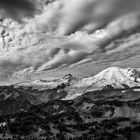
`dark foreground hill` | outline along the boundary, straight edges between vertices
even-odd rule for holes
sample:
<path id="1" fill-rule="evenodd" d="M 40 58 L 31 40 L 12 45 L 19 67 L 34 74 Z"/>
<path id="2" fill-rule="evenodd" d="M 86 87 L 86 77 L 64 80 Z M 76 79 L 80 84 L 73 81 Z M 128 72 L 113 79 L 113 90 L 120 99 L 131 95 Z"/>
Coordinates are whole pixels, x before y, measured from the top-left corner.
<path id="1" fill-rule="evenodd" d="M 16 87 L 12 85 L 13 86 L 0 86 L 0 115 L 3 115 L 15 113 L 21 110 L 27 110 L 31 105 L 35 105 L 43 103 L 46 103 L 51 100 L 57 99 L 61 99 L 66 97 L 67 93 L 65 90 L 61 89 L 61 86 L 56 87 L 56 88 L 51 89 L 39 90 L 37 87 L 36 89 L 32 87 L 28 86 L 29 87 L 20 86 Z"/>
<path id="2" fill-rule="evenodd" d="M 39 104 L 35 105 L 31 105 L 27 109 L 21 110 L 16 113 L 11 114 L 0 117 L 0 131 L 1 137 L 10 138 L 21 139 L 19 138 L 28 139 L 35 139 L 66 140 L 72 140 L 70 139 L 79 140 L 136 140 L 140 140 L 140 100 L 139 89 L 117 90 L 111 89 L 113 90 L 105 90 L 99 91 L 89 92 L 73 100 L 66 101 L 62 100 L 53 100 L 46 103 Z"/>

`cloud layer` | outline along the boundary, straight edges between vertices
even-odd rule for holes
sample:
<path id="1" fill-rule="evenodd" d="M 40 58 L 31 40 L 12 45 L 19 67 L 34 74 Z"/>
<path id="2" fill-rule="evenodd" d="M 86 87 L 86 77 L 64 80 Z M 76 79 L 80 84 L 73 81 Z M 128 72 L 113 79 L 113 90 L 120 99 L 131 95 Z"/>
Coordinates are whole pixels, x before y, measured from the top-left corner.
<path id="1" fill-rule="evenodd" d="M 140 44 L 139 33 L 140 21 L 139 0 L 123 0 L 125 1 L 119 0 L 75 0 L 56 0 L 43 7 L 42 13 L 37 15 L 31 19 L 25 19 L 25 24 L 19 24 L 10 20 L 4 20 L 2 24 L 6 25 L 1 28 L 1 34 L 2 36 L 0 40 L 1 47 L 0 66 L 0 71 L 6 73 L 10 74 L 20 72 L 22 71 L 37 72 L 47 71 L 53 69 L 65 67 L 74 67 L 85 63 L 94 62 L 112 61 L 116 57 L 116 61 L 120 61 L 119 56 L 124 60 L 125 59 L 132 56 L 135 52 L 139 56 L 139 50 L 138 45 Z"/>
<path id="2" fill-rule="evenodd" d="M 62 35 L 68 35 L 75 32 L 79 30 L 84 30 L 88 32 L 92 32 L 99 28 L 102 28 L 115 19 L 126 14 L 133 12 L 139 11 L 139 6 L 140 2 L 137 0 L 87 0 L 57 0 L 52 3 L 48 4 L 44 9 L 42 14 L 38 16 L 33 20 L 32 19 L 32 24 L 30 24 L 30 28 L 32 28 L 32 30 L 36 30 L 38 32 L 49 32 Z"/>

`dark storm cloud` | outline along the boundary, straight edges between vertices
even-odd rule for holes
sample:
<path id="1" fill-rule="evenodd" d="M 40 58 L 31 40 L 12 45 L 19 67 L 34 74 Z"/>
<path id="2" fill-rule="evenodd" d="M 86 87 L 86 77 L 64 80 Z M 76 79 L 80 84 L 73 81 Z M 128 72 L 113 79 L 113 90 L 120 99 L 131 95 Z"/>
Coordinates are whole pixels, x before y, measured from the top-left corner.
<path id="1" fill-rule="evenodd" d="M 9 16 L 17 20 L 21 19 L 20 18 L 24 16 L 29 17 L 33 17 L 35 12 L 35 5 L 33 4 L 34 3 L 28 0 L 0 0 L 0 8 L 1 12 L 3 9 L 4 13 L 5 13 Z"/>

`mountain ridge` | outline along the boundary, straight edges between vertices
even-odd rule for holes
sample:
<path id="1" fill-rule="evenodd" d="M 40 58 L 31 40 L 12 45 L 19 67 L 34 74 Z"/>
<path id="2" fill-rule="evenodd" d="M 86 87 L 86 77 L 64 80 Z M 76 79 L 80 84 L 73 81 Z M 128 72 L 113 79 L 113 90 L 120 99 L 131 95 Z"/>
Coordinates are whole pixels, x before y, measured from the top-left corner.
<path id="1" fill-rule="evenodd" d="M 37 88 L 46 89 L 53 89 L 62 90 L 67 92 L 67 96 L 66 96 L 65 100 L 70 100 L 75 98 L 87 92 L 91 91 L 113 89 L 124 89 L 129 88 L 140 87 L 140 69 L 138 68 L 128 68 L 114 67 L 110 67 L 102 71 L 95 75 L 92 75 L 86 78 L 78 79 L 69 74 L 61 78 L 50 80 L 41 80 L 41 79 L 33 81 L 26 83 L 21 83 L 17 85 L 22 86 L 32 86 Z"/>
<path id="2" fill-rule="evenodd" d="M 131 87 L 139 85 L 140 81 L 140 69 L 138 68 L 128 68 L 114 67 L 110 67 L 102 71 L 97 74 L 93 75 L 93 74 L 90 76 L 85 78 L 79 79 L 78 79 L 74 77 L 70 74 L 65 75 L 64 77 L 51 80 L 43 79 L 41 79 L 29 82 L 26 84 L 32 85 L 43 84 L 43 83 L 47 85 L 50 81 L 50 86 L 52 81 L 52 86 L 56 84 L 58 85 L 63 83 L 65 84 L 69 84 L 73 81 L 76 81 L 71 85 L 76 85 L 80 87 L 81 86 L 93 84 L 99 84 L 103 83 L 102 86 L 112 85 L 115 88 L 121 88 L 125 87 L 122 85 L 125 84 L 129 87 Z M 27 83 L 25 81 L 24 83 L 20 83 L 19 85 L 23 85 Z M 115 86 L 115 82 L 119 82 L 121 83 L 117 85 L 117 83 Z M 124 82 L 128 80 L 130 82 L 126 83 Z"/>

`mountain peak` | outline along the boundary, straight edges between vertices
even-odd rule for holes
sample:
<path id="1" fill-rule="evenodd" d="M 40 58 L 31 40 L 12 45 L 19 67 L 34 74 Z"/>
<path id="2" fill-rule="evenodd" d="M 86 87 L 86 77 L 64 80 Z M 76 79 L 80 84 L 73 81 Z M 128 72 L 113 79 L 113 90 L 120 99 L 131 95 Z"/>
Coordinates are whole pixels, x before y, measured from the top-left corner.
<path id="1" fill-rule="evenodd" d="M 138 69 L 130 68 L 111 67 L 102 71 L 98 74 L 97 75 L 82 79 L 81 82 L 84 83 L 85 81 L 85 85 L 92 87 L 90 86 L 92 86 L 100 88 L 104 88 L 105 86 L 109 85 L 114 88 L 122 88 L 140 86 L 140 71 Z"/>
<path id="2" fill-rule="evenodd" d="M 75 83 L 71 85 L 68 91 L 69 95 L 65 98 L 69 100 L 77 97 L 87 92 L 92 91 L 100 90 L 113 89 L 123 89 L 136 87 L 140 87 L 140 71 L 139 69 L 131 68 L 126 68 L 114 67 L 110 67 L 93 76 L 87 77 L 89 78 L 84 78 L 78 81 L 75 81 Z"/>
<path id="3" fill-rule="evenodd" d="M 70 74 L 65 75 L 63 78 L 66 79 L 73 79 L 73 76 Z"/>

